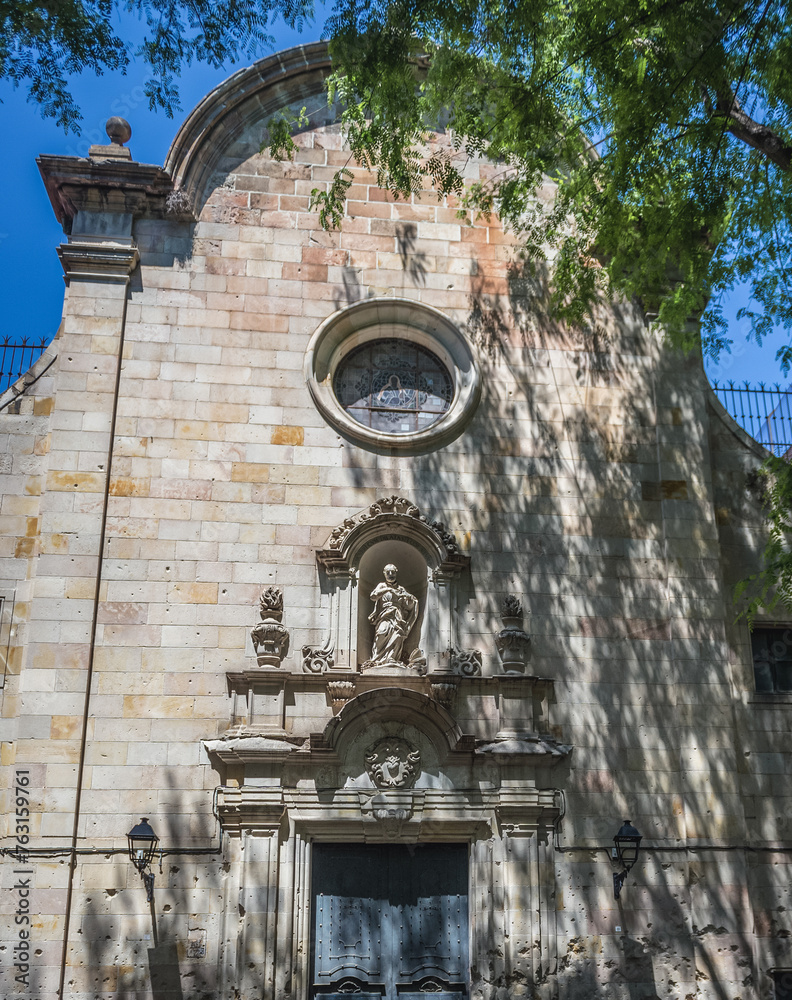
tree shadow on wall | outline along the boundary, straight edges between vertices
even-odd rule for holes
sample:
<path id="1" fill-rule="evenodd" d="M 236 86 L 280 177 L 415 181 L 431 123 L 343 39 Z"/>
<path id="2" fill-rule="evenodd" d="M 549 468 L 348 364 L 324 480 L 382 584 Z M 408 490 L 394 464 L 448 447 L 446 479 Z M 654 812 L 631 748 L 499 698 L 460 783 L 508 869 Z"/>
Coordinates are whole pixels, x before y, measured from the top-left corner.
<path id="1" fill-rule="evenodd" d="M 426 284 L 427 262 L 426 254 L 417 250 L 418 238 L 417 226 L 413 223 L 398 223 L 395 228 L 397 247 L 403 269 L 415 287 L 421 287 Z M 372 291 L 360 282 L 360 269 L 346 265 L 342 269 L 341 286 L 333 292 L 334 309 L 339 310 L 373 295 Z"/>
<path id="2" fill-rule="evenodd" d="M 608 844 L 621 817 L 630 816 L 652 845 L 684 846 L 686 837 L 719 838 L 719 817 L 733 816 L 733 774 L 738 770 L 733 740 L 710 735 L 731 732 L 730 673 L 722 621 L 706 610 L 721 597 L 717 574 L 706 571 L 709 543 L 679 529 L 701 522 L 701 504 L 689 483 L 665 504 L 659 486 L 676 462 L 706 469 L 707 445 L 700 415 L 705 402 L 693 363 L 681 357 L 655 365 L 656 345 L 639 308 L 626 303 L 602 304 L 580 329 L 558 321 L 550 311 L 546 275 L 523 267 L 479 262 L 472 274 L 467 334 L 478 350 L 482 373 L 482 400 L 470 424 L 458 438 L 441 449 L 401 461 L 385 458 L 380 468 L 398 475 L 398 491 L 457 533 L 471 555 L 471 589 L 460 611 L 465 646 L 481 649 L 498 668 L 492 637 L 499 629 L 498 606 L 505 593 L 522 594 L 530 620 L 533 671 L 555 680 L 554 735 L 575 747 L 574 767 L 566 779 L 556 771 L 539 782 L 550 788 L 560 780 L 569 800 L 570 836 Z M 721 879 L 722 864 L 707 858 L 708 885 L 694 884 L 689 854 L 658 855 L 638 900 L 625 900 L 642 918 L 625 938 L 597 926 L 604 912 L 613 914 L 610 859 L 604 851 L 591 868 L 560 858 L 559 875 L 569 907 L 575 898 L 586 937 L 602 936 L 605 951 L 570 964 L 567 997 L 642 1000 L 695 988 L 697 974 L 717 1000 L 731 999 L 750 973 L 750 903 L 739 895 L 746 878 Z M 372 488 L 370 469 L 350 468 L 355 486 Z M 672 419 L 672 406 L 693 416 L 688 424 Z"/>
<path id="3" fill-rule="evenodd" d="M 224 911 L 224 883 L 227 867 L 220 854 L 156 856 L 151 869 L 155 876 L 153 899 L 149 906 L 143 882 L 127 857 L 119 854 L 106 864 L 108 888 L 87 890 L 76 887 L 72 920 L 80 944 L 71 942 L 69 991 L 92 997 L 135 1000 L 147 995 L 153 1000 L 215 1000 L 219 994 L 217 950 L 222 938 L 218 915 Z M 166 768 L 167 786 L 154 790 L 159 801 L 150 808 L 151 821 L 163 847 L 201 848 L 218 846 L 218 832 L 211 808 L 211 792 L 179 789 L 176 784 L 180 768 Z"/>
<path id="4" fill-rule="evenodd" d="M 660 1000 L 654 973 L 652 957 L 644 944 L 627 935 L 623 935 L 619 942 L 621 953 L 618 959 L 609 956 L 602 964 L 603 968 L 598 968 L 598 964 L 589 958 L 576 956 L 575 952 L 584 947 L 580 940 L 572 941 L 562 964 L 566 988 L 564 992 L 565 1000 L 636 1000 Z"/>
<path id="5" fill-rule="evenodd" d="M 356 268 L 346 265 L 342 268 L 342 289 L 336 289 L 333 295 L 334 306 L 336 311 L 354 304 L 369 295 L 360 281 L 359 272 Z"/>
<path id="6" fill-rule="evenodd" d="M 182 989 L 178 950 L 176 942 L 165 942 L 147 950 L 151 991 L 153 1000 L 183 1000 L 184 995 Z"/>
<path id="7" fill-rule="evenodd" d="M 577 326 L 558 319 L 553 310 L 550 271 L 549 266 L 516 258 L 505 265 L 505 281 L 497 269 L 477 263 L 470 273 L 471 286 L 470 307 L 467 331 L 474 344 L 491 359 L 502 357 L 513 347 L 541 347 L 581 352 L 592 355 L 588 368 L 603 373 L 612 368 L 613 353 L 617 340 L 613 323 L 635 322 L 635 307 L 627 303 L 599 301 L 593 304 L 584 322 Z M 622 335 L 619 347 L 639 347 L 638 343 L 626 344 Z M 578 378 L 584 378 L 585 367 L 577 370 Z"/>
<path id="8" fill-rule="evenodd" d="M 415 287 L 426 286 L 427 258 L 424 252 L 417 250 L 418 236 L 417 226 L 413 223 L 398 223 L 395 228 L 397 246 L 403 270 L 407 273 Z"/>
<path id="9" fill-rule="evenodd" d="M 615 976 L 611 981 L 611 988 L 622 980 L 630 1000 L 660 1000 L 655 982 L 652 957 L 647 949 L 646 945 L 625 933 L 620 942 L 623 958 L 619 976 Z"/>
<path id="10" fill-rule="evenodd" d="M 186 268 L 191 263 L 194 253 L 202 252 L 210 256 L 220 257 L 220 241 L 205 240 L 197 242 L 195 238 L 196 222 L 183 220 L 176 217 L 169 217 L 170 225 L 166 234 L 162 232 L 161 223 L 153 225 L 144 222 L 136 224 L 136 240 L 138 245 L 142 267 Z M 134 292 L 142 289 L 140 268 L 132 273 L 131 287 Z"/>

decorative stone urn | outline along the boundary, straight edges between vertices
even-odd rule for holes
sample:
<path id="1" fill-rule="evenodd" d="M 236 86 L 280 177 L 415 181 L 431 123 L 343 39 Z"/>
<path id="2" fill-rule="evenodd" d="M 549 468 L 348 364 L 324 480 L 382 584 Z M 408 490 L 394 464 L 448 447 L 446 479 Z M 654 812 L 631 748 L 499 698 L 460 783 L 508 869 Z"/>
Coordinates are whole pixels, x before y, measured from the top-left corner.
<path id="1" fill-rule="evenodd" d="M 261 666 L 279 667 L 289 650 L 289 632 L 282 623 L 283 611 L 283 595 L 278 587 L 269 587 L 262 594 L 260 600 L 260 615 L 262 620 L 251 631 L 251 637 Z"/>
<path id="2" fill-rule="evenodd" d="M 516 596 L 510 595 L 503 599 L 501 611 L 501 617 L 504 627 L 496 636 L 495 640 L 505 673 L 524 673 L 530 639 L 530 635 L 523 630 L 523 611 L 521 602 Z"/>

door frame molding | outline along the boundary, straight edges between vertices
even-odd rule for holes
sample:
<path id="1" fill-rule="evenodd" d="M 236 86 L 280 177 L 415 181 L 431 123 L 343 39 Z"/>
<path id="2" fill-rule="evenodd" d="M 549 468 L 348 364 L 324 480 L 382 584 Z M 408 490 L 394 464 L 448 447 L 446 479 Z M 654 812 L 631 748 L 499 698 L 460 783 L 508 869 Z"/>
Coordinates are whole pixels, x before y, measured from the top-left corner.
<path id="1" fill-rule="evenodd" d="M 266 995 L 271 983 L 276 997 L 308 1000 L 311 977 L 310 965 L 312 844 L 317 842 L 402 843 L 461 842 L 469 844 L 469 965 L 490 983 L 528 976 L 541 983 L 556 972 L 552 829 L 559 812 L 554 790 L 509 786 L 475 790 L 423 789 L 401 790 L 392 808 L 403 812 L 405 794 L 410 796 L 409 815 L 399 823 L 398 831 L 371 807 L 372 791 L 352 788 L 337 790 L 251 786 L 224 789 L 217 803 L 225 830 L 239 836 L 240 855 L 246 856 L 238 883 L 229 879 L 228 890 L 238 892 L 241 900 L 266 896 L 265 912 L 246 912 L 240 920 L 236 943 L 228 940 L 225 978 L 242 986 L 241 995 Z M 476 980 L 468 983 L 471 996 L 477 985 Z"/>

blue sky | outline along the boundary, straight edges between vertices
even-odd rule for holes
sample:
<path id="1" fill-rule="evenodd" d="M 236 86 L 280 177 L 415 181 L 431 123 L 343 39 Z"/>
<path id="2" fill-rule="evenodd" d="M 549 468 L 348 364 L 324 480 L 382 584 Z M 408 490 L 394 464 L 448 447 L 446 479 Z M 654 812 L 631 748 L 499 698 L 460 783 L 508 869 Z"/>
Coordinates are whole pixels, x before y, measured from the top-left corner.
<path id="1" fill-rule="evenodd" d="M 128 144 L 135 160 L 161 165 L 177 129 L 189 112 L 209 91 L 239 67 L 230 66 L 218 71 L 199 64 L 184 71 L 179 85 L 182 110 L 169 120 L 162 111 L 150 112 L 143 90 L 147 74 L 144 65 L 133 62 L 126 75 L 111 72 L 99 78 L 87 73 L 73 79 L 73 91 L 84 115 L 81 135 L 66 134 L 51 121 L 42 119 L 36 106 L 26 102 L 25 93 L 0 82 L 0 121 L 6 152 L 0 160 L 0 176 L 5 204 L 0 226 L 0 337 L 52 338 L 59 324 L 63 298 L 62 270 L 55 249 L 64 237 L 51 209 L 35 160 L 41 153 L 85 156 L 91 143 L 107 142 L 104 128 L 107 118 L 117 113 L 131 122 L 132 138 Z M 773 357 L 783 341 L 779 333 L 766 340 L 762 347 L 747 341 L 748 324 L 734 319 L 730 325 L 731 353 L 724 353 L 717 363 L 706 365 L 712 379 L 774 383 L 784 380 Z M 279 23 L 271 28 L 278 49 L 320 38 L 321 20 L 300 34 Z M 731 304 L 732 317 L 744 302 L 744 294 L 735 295 Z M 138 25 L 132 21 L 131 28 L 137 33 Z"/>

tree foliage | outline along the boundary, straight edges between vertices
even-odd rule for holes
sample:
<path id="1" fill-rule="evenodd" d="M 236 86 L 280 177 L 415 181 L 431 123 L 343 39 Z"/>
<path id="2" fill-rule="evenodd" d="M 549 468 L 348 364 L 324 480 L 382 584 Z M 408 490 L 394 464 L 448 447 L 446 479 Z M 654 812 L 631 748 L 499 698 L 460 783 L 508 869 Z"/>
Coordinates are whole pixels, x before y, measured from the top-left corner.
<path id="1" fill-rule="evenodd" d="M 263 46 L 271 46 L 274 40 L 266 30 L 273 19 L 280 17 L 290 25 L 299 27 L 313 16 L 313 0 L 122 0 L 0 0 L 0 78 L 26 87 L 31 100 L 40 105 L 43 115 L 54 118 L 66 130 L 79 131 L 81 113 L 69 89 L 68 76 L 87 69 L 100 75 L 106 70 L 125 70 L 134 56 L 143 60 L 153 72 L 145 87 L 151 108 L 162 107 L 170 117 L 179 106 L 175 79 L 182 68 L 194 60 L 218 67 L 244 56 L 251 57 Z M 138 17 L 145 25 L 142 41 L 135 47 L 119 36 L 124 16 Z"/>
<path id="2" fill-rule="evenodd" d="M 454 193 L 478 211 L 495 211 L 522 236 L 526 255 L 539 260 L 555 247 L 555 305 L 578 319 L 596 294 L 615 292 L 640 299 L 679 340 L 690 343 L 690 317 L 702 315 L 703 348 L 715 355 L 725 343 L 722 299 L 738 283 L 748 280 L 756 307 L 749 316 L 760 339 L 777 323 L 792 326 L 792 11 L 783 0 L 606 0 L 461 0 L 452 4 L 435 0 L 341 0 L 329 24 L 336 72 L 332 83 L 344 108 L 344 122 L 355 158 L 378 168 L 382 181 L 398 196 L 417 191 L 428 177 L 439 195 Z M 465 159 L 483 153 L 503 167 L 494 179 L 467 191 L 462 183 Z M 427 161 L 422 156 L 429 126 L 444 122 L 455 150 Z M 548 176 L 559 186 L 554 204 L 543 208 L 533 193 Z M 778 355 L 785 372 L 792 362 L 792 349 L 786 345 Z"/>
<path id="3" fill-rule="evenodd" d="M 784 0 L 638 0 L 341 0 L 329 24 L 335 68 L 332 86 L 343 107 L 344 122 L 354 158 L 377 169 L 381 182 L 399 197 L 419 190 L 428 181 L 440 196 L 454 193 L 467 209 L 496 213 L 521 236 L 524 256 L 536 262 L 553 255 L 554 306 L 558 314 L 580 322 L 597 296 L 617 294 L 640 300 L 682 347 L 700 346 L 714 358 L 729 342 L 722 308 L 729 292 L 742 283 L 749 284 L 753 306 L 741 312 L 759 341 L 776 326 L 792 329 L 792 7 Z M 792 608 L 792 558 L 788 543 L 792 519 L 792 472 L 786 462 L 771 459 L 759 473 L 770 532 L 763 571 L 741 588 L 750 616 L 782 599 Z M 466 158 L 482 153 L 502 167 L 494 178 L 470 188 L 463 183 Z M 452 151 L 425 159 L 429 127 L 443 122 L 452 142 Z M 558 187 L 553 203 L 537 200 L 537 188 L 548 178 Z M 787 341 L 776 356 L 785 375 L 792 365 L 792 347 Z"/>
<path id="4" fill-rule="evenodd" d="M 440 197 L 453 193 L 467 210 L 497 214 L 520 235 L 527 260 L 553 259 L 554 308 L 574 321 L 582 320 L 595 297 L 610 294 L 638 298 L 678 342 L 689 347 L 698 341 L 714 357 L 728 342 L 722 304 L 736 284 L 748 283 L 753 305 L 743 312 L 759 341 L 777 325 L 792 330 L 792 9 L 786 0 L 453 0 L 338 0 L 327 26 L 335 67 L 329 93 L 340 105 L 353 158 L 377 170 L 382 185 L 405 197 L 430 184 Z M 172 113 L 179 99 L 173 79 L 182 65 L 196 59 L 217 67 L 270 42 L 266 27 L 277 16 L 296 26 L 313 15 L 310 0 L 0 0 L 0 77 L 28 87 L 31 98 L 66 128 L 77 128 L 80 113 L 68 91 L 67 75 L 82 70 L 122 69 L 136 53 L 152 67 L 149 102 Z M 766 555 L 769 585 L 792 597 L 792 559 L 784 549 L 792 479 L 768 465 L 768 510 L 775 539 Z M 313 203 L 326 227 L 340 225 L 351 174 L 341 170 L 326 191 L 315 191 Z M 146 24 L 144 40 L 135 54 L 112 26 L 121 13 L 136 15 Z M 500 168 L 490 180 L 467 187 L 463 182 L 466 160 L 485 154 Z M 451 137 L 451 151 L 426 157 L 428 134 L 440 123 Z M 287 124 L 282 119 L 271 127 L 270 142 L 285 156 L 291 150 Z M 558 190 L 551 204 L 537 199 L 536 190 L 549 178 Z M 792 368 L 792 346 L 787 342 L 777 354 L 784 373 Z"/>
<path id="5" fill-rule="evenodd" d="M 751 626 L 759 611 L 769 614 L 782 602 L 787 608 L 792 608 L 792 555 L 789 542 L 792 537 L 792 463 L 783 459 L 774 457 L 767 460 L 749 480 L 749 488 L 760 500 L 764 509 L 769 529 L 769 538 L 764 551 L 764 559 L 761 571 L 743 580 L 737 585 L 735 597 L 742 605 L 741 615 L 745 616 Z"/>

